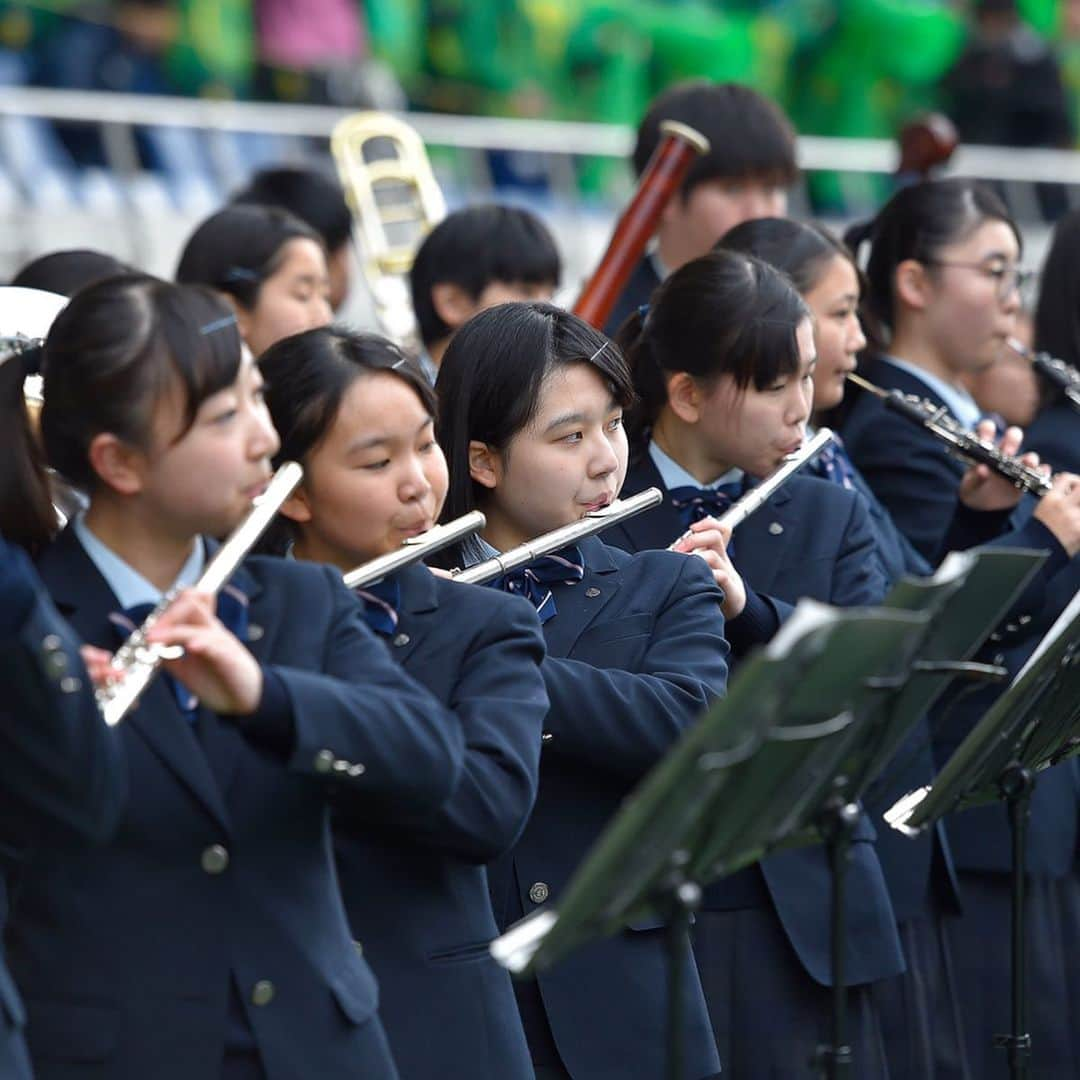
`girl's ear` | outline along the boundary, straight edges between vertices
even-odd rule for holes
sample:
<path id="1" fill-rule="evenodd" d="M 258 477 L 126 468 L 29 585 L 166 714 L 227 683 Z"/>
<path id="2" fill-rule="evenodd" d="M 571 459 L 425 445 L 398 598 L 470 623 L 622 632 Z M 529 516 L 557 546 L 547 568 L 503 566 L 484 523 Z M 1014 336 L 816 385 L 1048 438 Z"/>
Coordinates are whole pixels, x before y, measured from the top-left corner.
<path id="1" fill-rule="evenodd" d="M 492 489 L 496 488 L 501 479 L 502 465 L 499 454 L 487 444 L 479 441 L 471 440 L 468 449 L 469 471 L 472 479 L 483 486 Z"/>
<path id="2" fill-rule="evenodd" d="M 693 376 L 685 372 L 676 372 L 667 378 L 667 390 L 668 406 L 675 415 L 685 423 L 691 424 L 699 422 L 701 415 L 701 408 L 704 397 L 701 386 Z"/>
<path id="3" fill-rule="evenodd" d="M 908 308 L 921 311 L 927 306 L 930 296 L 931 282 L 924 264 L 912 259 L 901 261 L 895 272 L 894 283 L 897 299 Z"/>
<path id="4" fill-rule="evenodd" d="M 110 433 L 100 433 L 93 438 L 88 448 L 88 458 L 92 468 L 106 488 L 123 495 L 136 495 L 143 489 L 148 462 L 144 453 Z"/>
<path id="5" fill-rule="evenodd" d="M 281 505 L 280 514 L 297 524 L 307 523 L 312 520 L 312 513 L 309 498 L 302 482 L 294 491 L 292 495 Z"/>

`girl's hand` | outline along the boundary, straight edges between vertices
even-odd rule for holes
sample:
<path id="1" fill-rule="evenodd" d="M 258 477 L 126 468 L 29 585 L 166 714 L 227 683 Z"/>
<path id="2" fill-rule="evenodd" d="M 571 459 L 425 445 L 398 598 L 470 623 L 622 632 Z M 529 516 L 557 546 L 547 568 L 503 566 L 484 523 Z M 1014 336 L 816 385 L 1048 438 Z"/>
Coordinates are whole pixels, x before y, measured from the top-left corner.
<path id="1" fill-rule="evenodd" d="M 742 612 L 746 602 L 746 592 L 744 583 L 727 554 L 727 547 L 731 534 L 731 528 L 710 517 L 696 522 L 671 546 L 670 550 L 703 558 L 709 566 L 715 581 L 724 594 L 722 610 L 726 620 L 732 620 Z"/>
<path id="2" fill-rule="evenodd" d="M 103 688 L 115 682 L 119 677 L 119 672 L 112 665 L 113 654 L 106 650 L 85 644 L 78 649 L 91 681 L 96 688 Z"/>
<path id="3" fill-rule="evenodd" d="M 1011 510 L 1018 504 L 1023 494 L 1020 489 L 985 465 L 975 465 L 968 469 L 961 482 L 959 489 L 959 500 L 970 508 L 979 511 L 994 511 Z M 1008 427 L 997 446 L 999 450 L 1007 456 L 1016 457 L 1019 453 L 1024 434 L 1018 427 Z M 992 421 L 985 420 L 980 422 L 976 429 L 977 436 L 985 442 L 994 442 L 995 429 Z M 1023 454 L 1020 460 L 1027 466 L 1049 475 L 1049 467 L 1040 465 L 1038 455 L 1033 453 Z"/>
<path id="4" fill-rule="evenodd" d="M 223 715 L 248 715 L 254 712 L 261 700 L 263 684 L 262 669 L 252 654 L 216 617 L 214 597 L 188 589 L 181 592 L 148 634 L 149 643 L 181 646 L 184 651 L 182 658 L 165 661 L 165 668 L 213 711 Z"/>
<path id="5" fill-rule="evenodd" d="M 1041 499 L 1033 515 L 1055 535 L 1070 557 L 1075 556 L 1080 549 L 1080 476 L 1068 473 L 1061 473 L 1054 477 L 1052 490 Z"/>

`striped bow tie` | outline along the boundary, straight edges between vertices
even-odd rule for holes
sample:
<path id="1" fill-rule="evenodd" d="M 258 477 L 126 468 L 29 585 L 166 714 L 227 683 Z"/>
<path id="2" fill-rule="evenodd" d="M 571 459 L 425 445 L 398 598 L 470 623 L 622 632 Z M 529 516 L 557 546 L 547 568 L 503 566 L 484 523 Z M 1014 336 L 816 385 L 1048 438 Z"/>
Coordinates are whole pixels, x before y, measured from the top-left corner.
<path id="1" fill-rule="evenodd" d="M 493 580 L 490 585 L 515 595 L 523 596 L 530 601 L 538 613 L 541 623 L 545 623 L 557 614 L 552 587 L 559 584 L 574 585 L 583 579 L 585 566 L 581 550 L 576 546 L 569 546 L 552 555 L 543 557 L 524 567 L 519 568 Z"/>

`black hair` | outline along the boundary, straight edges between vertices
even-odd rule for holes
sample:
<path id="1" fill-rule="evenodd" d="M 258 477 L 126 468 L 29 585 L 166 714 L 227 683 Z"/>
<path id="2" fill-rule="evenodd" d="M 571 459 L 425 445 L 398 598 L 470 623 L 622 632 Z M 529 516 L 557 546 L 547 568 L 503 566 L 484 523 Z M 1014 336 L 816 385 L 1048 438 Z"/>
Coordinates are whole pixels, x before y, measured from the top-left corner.
<path id="1" fill-rule="evenodd" d="M 53 252 L 40 256 L 23 266 L 10 282 L 12 286 L 42 290 L 69 297 L 84 287 L 109 277 L 134 272 L 132 268 L 107 254 L 89 249 L 72 249 Z"/>
<path id="2" fill-rule="evenodd" d="M 108 431 L 134 446 L 150 446 L 155 406 L 176 385 L 184 395 L 185 422 L 181 436 L 190 428 L 201 402 L 235 382 L 241 361 L 241 341 L 229 304 L 209 289 L 172 284 L 146 275 L 134 274 L 101 281 L 80 291 L 55 320 L 46 339 L 42 360 L 45 402 L 40 418 L 46 461 L 74 486 L 91 491 L 98 482 L 87 453 L 96 435 Z"/>
<path id="3" fill-rule="evenodd" d="M 10 541 L 21 545 L 34 555 L 47 544 L 56 528 L 57 521 L 52 504 L 44 457 L 26 405 L 24 386 L 27 374 L 37 373 L 28 364 L 30 353 L 21 351 L 21 343 L 0 342 L 0 405 L 6 421 L 0 425 L 0 457 L 5 462 L 0 474 L 0 534 Z M 40 362 L 40 349 L 34 348 L 33 353 Z"/>
<path id="4" fill-rule="evenodd" d="M 313 228 L 284 209 L 259 205 L 230 205 L 212 215 L 198 226 L 185 245 L 176 273 L 177 283 L 209 286 L 229 295 L 244 309 L 250 311 L 256 306 L 261 285 L 281 266 L 285 244 L 294 239 L 310 239 L 323 248 L 322 238 Z"/>
<path id="5" fill-rule="evenodd" d="M 354 332 L 333 325 L 305 331 L 280 340 L 260 355 L 259 367 L 267 381 L 266 400 L 281 446 L 274 459 L 275 467 L 290 459 L 304 464 L 306 457 L 321 444 L 331 430 L 347 390 L 360 376 L 387 372 L 411 387 L 431 417 L 436 415 L 435 393 L 418 364 L 396 345 L 378 334 Z M 282 554 L 296 536 L 296 524 L 280 514 L 260 545 L 260 550 Z"/>
<path id="6" fill-rule="evenodd" d="M 738 252 L 716 250 L 675 270 L 657 289 L 647 310 L 639 310 L 621 327 L 617 338 L 630 363 L 637 400 L 627 422 L 632 453 L 642 453 L 652 426 L 667 401 L 667 376 L 682 371 L 705 383 L 728 374 L 741 392 L 751 385 L 760 391 L 800 369 L 800 356 L 796 333 L 799 324 L 810 317 L 808 308 L 788 278 L 761 259 Z"/>
<path id="7" fill-rule="evenodd" d="M 637 174 L 641 175 L 661 138 L 660 125 L 663 120 L 676 120 L 697 130 L 709 140 L 711 150 L 695 159 L 681 185 L 682 196 L 685 200 L 697 185 L 714 179 L 755 180 L 787 188 L 799 178 L 796 156 L 796 135 L 790 121 L 778 106 L 752 88 L 738 83 L 715 83 L 703 79 L 680 82 L 668 88 L 653 101 L 638 127 L 633 163 Z"/>
<path id="8" fill-rule="evenodd" d="M 352 218 L 340 186 L 333 178 L 318 169 L 298 167 L 277 167 L 260 170 L 252 177 L 247 185 L 232 197 L 232 204 L 256 204 L 282 208 L 309 225 L 319 233 L 327 251 L 333 254 L 351 240 Z"/>
<path id="9" fill-rule="evenodd" d="M 430 232 L 417 251 L 410 274 L 412 300 L 422 340 L 427 346 L 451 334 L 451 329 L 436 312 L 431 290 L 437 285 L 449 283 L 459 286 L 475 301 L 491 282 L 558 286 L 561 272 L 561 262 L 553 237 L 539 217 L 520 207 L 493 205 L 466 207 L 451 213 Z"/>
<path id="10" fill-rule="evenodd" d="M 450 482 L 441 520 L 450 520 L 479 507 L 483 490 L 471 479 L 469 463 L 469 442 L 482 441 L 497 451 L 505 452 L 514 436 L 530 424 L 539 406 L 543 382 L 552 371 L 578 364 L 590 365 L 610 388 L 614 400 L 624 408 L 632 405 L 634 394 L 629 372 L 619 348 L 602 333 L 568 311 L 543 302 L 519 302 L 499 305 L 475 315 L 456 332 L 443 359 L 436 386 L 438 400 L 437 435 L 447 460 Z M 471 552 L 476 549 L 475 541 L 464 546 Z"/>
<path id="11" fill-rule="evenodd" d="M 1037 351 L 1044 351 L 1080 369 L 1080 211 L 1074 210 L 1063 216 L 1056 225 L 1040 276 L 1040 290 L 1034 317 L 1034 346 Z M 1063 391 L 1040 378 L 1040 398 L 1043 407 L 1064 398 Z"/>
<path id="12" fill-rule="evenodd" d="M 833 259 L 838 256 L 847 260 L 858 273 L 853 254 L 845 244 L 825 228 L 812 223 L 805 223 L 786 218 L 763 218 L 744 222 L 729 230 L 715 248 L 756 256 L 787 275 L 799 293 L 804 296 L 816 287 Z"/>
<path id="13" fill-rule="evenodd" d="M 991 188 L 977 181 L 963 178 L 949 178 L 938 180 L 927 180 L 904 187 L 897 191 L 871 221 L 851 227 L 845 234 L 846 243 L 859 257 L 862 244 L 869 243 L 870 251 L 865 267 L 865 284 L 860 314 L 863 327 L 872 351 L 884 351 L 895 327 L 894 278 L 897 267 L 907 259 L 932 264 L 943 248 L 966 238 L 987 221 L 1001 221 L 1012 229 L 1019 245 L 1022 239 L 1019 230 L 1001 200 Z"/>

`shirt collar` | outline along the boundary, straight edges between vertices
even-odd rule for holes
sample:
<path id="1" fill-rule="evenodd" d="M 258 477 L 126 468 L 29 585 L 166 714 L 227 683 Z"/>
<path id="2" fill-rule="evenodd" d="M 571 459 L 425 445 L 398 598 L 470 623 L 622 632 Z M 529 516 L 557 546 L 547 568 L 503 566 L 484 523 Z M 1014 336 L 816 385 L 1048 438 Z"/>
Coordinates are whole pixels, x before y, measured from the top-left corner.
<path id="1" fill-rule="evenodd" d="M 434 386 L 438 375 L 438 367 L 426 349 L 422 347 L 417 358 L 422 371 L 432 386 Z"/>
<path id="2" fill-rule="evenodd" d="M 970 393 L 947 382 L 940 377 L 902 359 L 887 354 L 882 359 L 911 375 L 936 394 L 960 423 L 968 429 L 974 428 L 983 416 L 982 411 Z"/>
<path id="3" fill-rule="evenodd" d="M 733 468 L 709 484 L 702 484 L 677 462 L 663 451 L 654 440 L 650 440 L 648 451 L 665 487 L 669 491 L 679 487 L 686 486 L 707 490 L 711 490 L 726 484 L 742 483 L 743 471 Z"/>
<path id="4" fill-rule="evenodd" d="M 114 552 L 89 529 L 85 522 L 85 513 L 80 513 L 74 518 L 72 526 L 80 543 L 116 597 L 121 607 L 127 609 L 146 603 L 156 604 L 162 599 L 163 593 Z M 195 585 L 201 575 L 205 561 L 204 544 L 200 536 L 173 584 L 173 588 Z"/>

